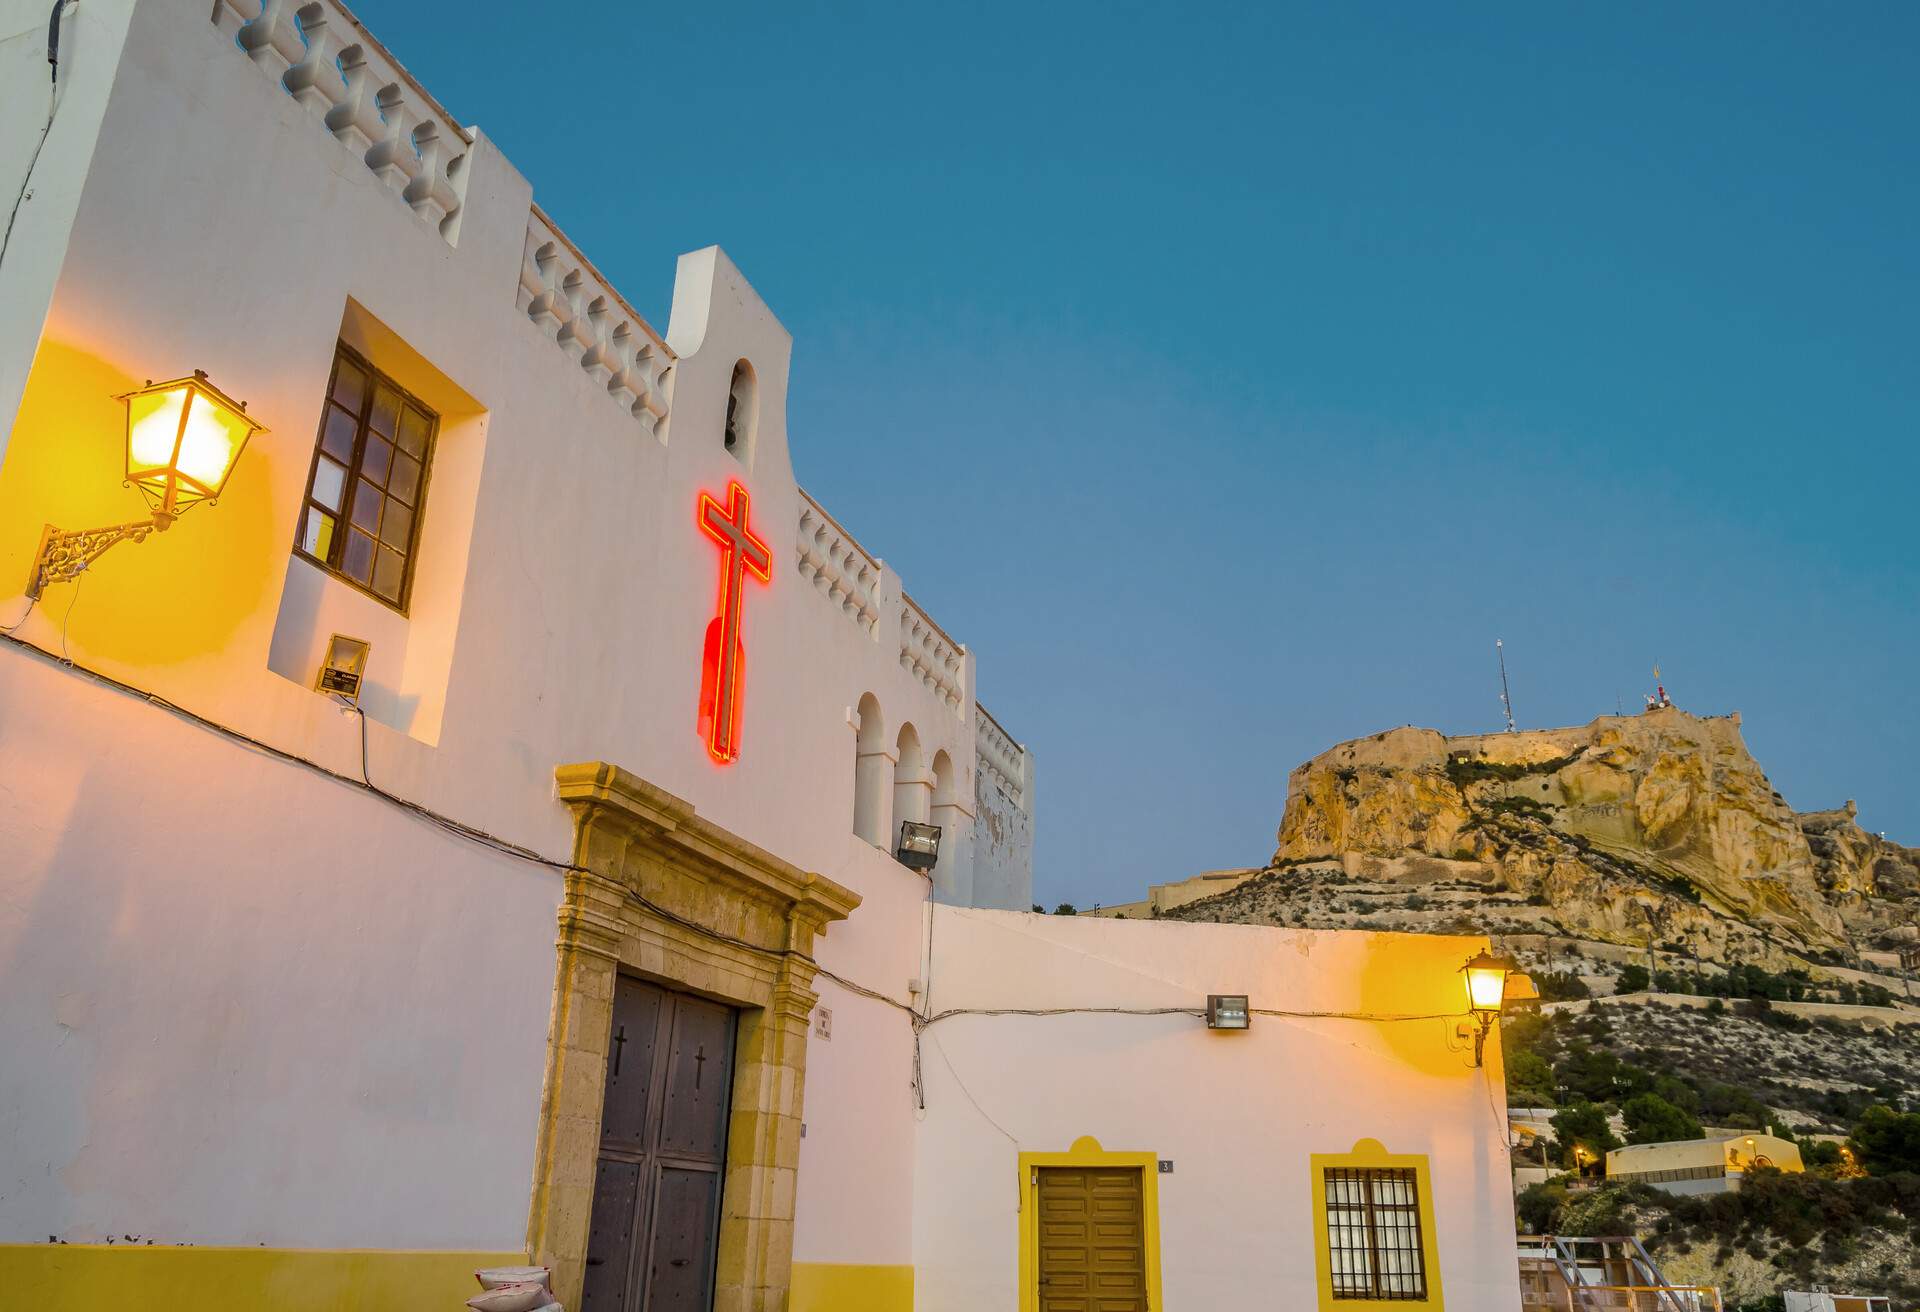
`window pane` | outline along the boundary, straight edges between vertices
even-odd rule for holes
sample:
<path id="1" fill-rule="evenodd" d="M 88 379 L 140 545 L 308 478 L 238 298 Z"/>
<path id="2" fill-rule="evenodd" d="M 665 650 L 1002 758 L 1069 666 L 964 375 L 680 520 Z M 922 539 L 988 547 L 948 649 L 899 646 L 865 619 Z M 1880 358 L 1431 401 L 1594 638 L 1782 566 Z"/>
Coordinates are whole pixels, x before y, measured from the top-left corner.
<path id="1" fill-rule="evenodd" d="M 364 585 L 370 582 L 375 546 L 372 538 L 356 529 L 349 529 L 341 567 L 344 573 Z"/>
<path id="2" fill-rule="evenodd" d="M 374 368 L 350 356 L 343 342 L 336 353 L 299 530 L 297 550 L 397 607 L 410 585 L 412 557 L 438 419 L 432 410 L 409 399 L 401 388 Z"/>
<path id="3" fill-rule="evenodd" d="M 375 430 L 389 437 L 393 436 L 401 402 L 398 393 L 382 383 L 377 387 L 369 420 L 370 426 Z"/>
<path id="4" fill-rule="evenodd" d="M 351 514 L 352 523 L 370 533 L 377 530 L 383 497 L 379 488 L 362 479 L 356 485 Z"/>
<path id="5" fill-rule="evenodd" d="M 338 357 L 333 397 L 336 402 L 357 415 L 361 409 L 365 393 L 366 375 L 358 366 L 344 357 Z"/>
<path id="6" fill-rule="evenodd" d="M 322 455 L 316 462 L 311 493 L 312 499 L 335 511 L 340 510 L 347 469 Z"/>
<path id="7" fill-rule="evenodd" d="M 381 542 L 405 552 L 410 545 L 410 533 L 412 525 L 412 512 L 400 502 L 389 500 L 384 510 L 380 530 Z"/>
<path id="8" fill-rule="evenodd" d="M 357 420 L 354 416 L 333 406 L 328 406 L 321 441 L 322 450 L 344 464 L 351 461 Z"/>
<path id="9" fill-rule="evenodd" d="M 318 509 L 310 507 L 307 512 L 302 539 L 302 551 L 322 561 L 327 559 L 332 546 L 336 525 L 335 518 Z"/>
<path id="10" fill-rule="evenodd" d="M 370 433 L 365 444 L 360 472 L 363 476 L 382 484 L 386 482 L 393 449 L 387 441 Z"/>
<path id="11" fill-rule="evenodd" d="M 374 590 L 390 601 L 398 602 L 403 583 L 405 557 L 391 547 L 383 546 L 379 549 L 373 584 Z"/>
<path id="12" fill-rule="evenodd" d="M 417 458 L 424 457 L 430 424 L 428 417 L 417 408 L 408 405 L 401 416 L 398 439 L 400 447 Z"/>
<path id="13" fill-rule="evenodd" d="M 415 500 L 422 465 L 402 451 L 395 453 L 388 482 L 388 491 L 411 504 Z"/>

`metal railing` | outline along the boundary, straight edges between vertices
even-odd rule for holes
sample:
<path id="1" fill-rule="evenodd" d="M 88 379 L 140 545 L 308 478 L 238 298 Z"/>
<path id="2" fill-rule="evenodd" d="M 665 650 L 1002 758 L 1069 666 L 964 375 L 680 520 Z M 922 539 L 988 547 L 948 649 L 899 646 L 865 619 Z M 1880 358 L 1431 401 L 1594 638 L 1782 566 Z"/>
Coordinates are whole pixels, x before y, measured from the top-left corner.
<path id="1" fill-rule="evenodd" d="M 1585 1237 L 1548 1235 L 1522 1240 L 1519 1253 L 1523 1309 L 1553 1309 L 1559 1312 L 1724 1312 L 1718 1287 L 1670 1284 L 1638 1239 L 1630 1236 Z"/>

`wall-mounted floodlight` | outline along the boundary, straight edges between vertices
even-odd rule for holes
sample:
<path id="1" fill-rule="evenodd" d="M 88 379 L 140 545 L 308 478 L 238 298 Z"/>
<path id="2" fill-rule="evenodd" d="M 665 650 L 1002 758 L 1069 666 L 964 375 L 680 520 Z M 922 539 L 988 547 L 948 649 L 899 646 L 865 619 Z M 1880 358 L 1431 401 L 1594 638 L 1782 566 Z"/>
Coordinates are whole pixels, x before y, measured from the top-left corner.
<path id="1" fill-rule="evenodd" d="M 1208 995 L 1205 1022 L 1211 1030 L 1245 1030 L 1250 1028 L 1251 1014 L 1248 995 Z"/>
<path id="2" fill-rule="evenodd" d="M 902 820 L 895 858 L 902 864 L 912 869 L 923 870 L 931 869 L 936 865 L 942 832 L 941 827 L 933 824 Z"/>
<path id="3" fill-rule="evenodd" d="M 331 636 L 323 663 L 318 673 L 315 687 L 317 691 L 335 695 L 348 704 L 357 705 L 370 651 L 370 642 L 335 633 Z"/>
<path id="4" fill-rule="evenodd" d="M 211 384 L 202 370 L 189 377 L 153 384 L 117 398 L 126 404 L 125 481 L 144 493 L 151 507 L 148 519 L 99 529 L 68 531 L 47 524 L 28 579 L 27 597 L 38 600 L 49 583 L 73 580 L 102 553 L 123 540 L 142 541 L 152 532 L 165 530 L 190 506 L 218 498 L 251 434 L 265 429 L 245 413 L 245 403 L 233 400 Z"/>

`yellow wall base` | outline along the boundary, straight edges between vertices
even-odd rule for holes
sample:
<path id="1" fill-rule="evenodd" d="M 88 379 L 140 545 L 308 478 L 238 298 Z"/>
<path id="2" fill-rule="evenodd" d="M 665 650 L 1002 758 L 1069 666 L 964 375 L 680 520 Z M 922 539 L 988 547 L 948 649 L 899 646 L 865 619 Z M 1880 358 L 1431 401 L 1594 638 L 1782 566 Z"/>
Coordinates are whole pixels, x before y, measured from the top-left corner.
<path id="1" fill-rule="evenodd" d="M 44 1312 L 136 1312 L 197 1306 L 272 1309 L 276 1312 L 413 1312 L 427 1308 L 456 1308 L 480 1291 L 472 1273 L 479 1267 L 525 1264 L 524 1252 L 393 1251 L 39 1244 L 0 1246 L 0 1283 L 9 1305 Z"/>
<path id="2" fill-rule="evenodd" d="M 912 1312 L 914 1301 L 914 1272 L 911 1266 L 794 1263 L 788 1312 Z"/>

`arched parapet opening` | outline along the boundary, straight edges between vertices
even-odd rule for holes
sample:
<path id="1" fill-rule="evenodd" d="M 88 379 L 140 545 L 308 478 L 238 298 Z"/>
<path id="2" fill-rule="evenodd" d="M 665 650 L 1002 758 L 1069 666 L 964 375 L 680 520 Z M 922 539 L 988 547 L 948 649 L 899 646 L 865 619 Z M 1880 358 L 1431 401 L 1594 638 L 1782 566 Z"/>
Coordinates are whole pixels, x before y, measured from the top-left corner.
<path id="1" fill-rule="evenodd" d="M 928 822 L 930 818 L 933 780 L 916 727 L 910 723 L 902 724 L 896 743 L 897 762 L 894 775 L 892 828 L 896 833 L 902 821 Z"/>
<path id="2" fill-rule="evenodd" d="M 756 375 L 750 362 L 743 358 L 735 364 L 731 377 L 726 405 L 723 438 L 724 448 L 744 464 L 751 465 L 757 417 L 758 400 Z"/>
<path id="3" fill-rule="evenodd" d="M 869 692 L 861 697 L 855 714 L 856 744 L 854 771 L 853 830 L 861 839 L 890 851 L 891 818 L 895 757 L 887 736 L 882 712 L 876 697 Z"/>

